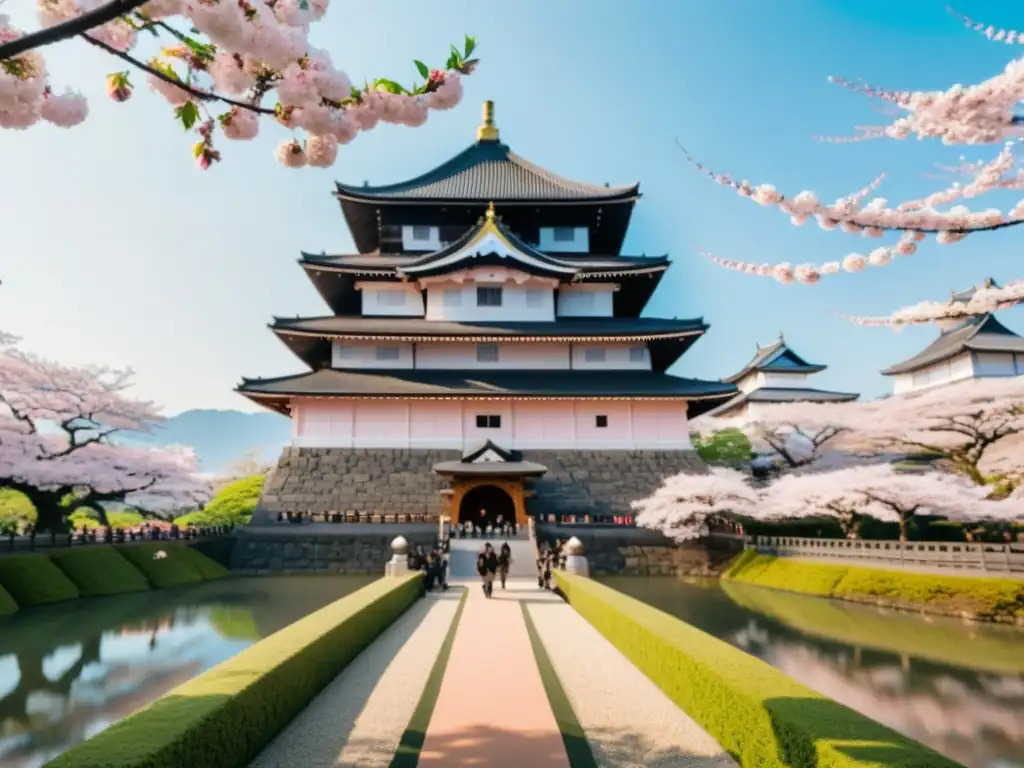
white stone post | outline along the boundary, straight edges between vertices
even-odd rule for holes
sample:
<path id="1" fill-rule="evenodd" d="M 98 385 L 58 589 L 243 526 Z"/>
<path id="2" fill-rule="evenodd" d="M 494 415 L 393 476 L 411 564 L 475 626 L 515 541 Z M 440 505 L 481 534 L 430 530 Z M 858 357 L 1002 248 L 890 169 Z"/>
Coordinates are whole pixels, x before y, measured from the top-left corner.
<path id="1" fill-rule="evenodd" d="M 583 576 L 589 576 L 589 569 L 588 562 L 584 554 L 584 548 L 582 543 L 577 537 L 573 536 L 568 540 L 564 546 L 566 554 L 565 572 Z"/>
<path id="2" fill-rule="evenodd" d="M 386 576 L 396 577 L 405 575 L 409 573 L 408 556 L 408 543 L 406 539 L 400 535 L 393 540 L 391 544 L 393 555 L 391 559 L 386 565 Z"/>

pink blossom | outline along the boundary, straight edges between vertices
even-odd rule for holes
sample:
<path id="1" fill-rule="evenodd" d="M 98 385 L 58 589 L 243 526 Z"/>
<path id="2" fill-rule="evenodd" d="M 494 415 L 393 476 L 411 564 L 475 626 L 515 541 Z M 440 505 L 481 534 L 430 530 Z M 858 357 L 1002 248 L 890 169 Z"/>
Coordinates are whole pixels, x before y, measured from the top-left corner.
<path id="1" fill-rule="evenodd" d="M 307 159 L 304 151 L 302 147 L 295 139 L 282 141 L 278 146 L 276 152 L 276 157 L 281 164 L 288 168 L 303 168 L 307 163 Z"/>
<path id="2" fill-rule="evenodd" d="M 871 265 L 876 266 L 885 266 L 891 261 L 891 252 L 889 248 L 883 248 L 885 247 L 872 250 L 868 255 L 868 260 Z"/>
<path id="3" fill-rule="evenodd" d="M 239 54 L 233 54 L 221 51 L 217 53 L 213 61 L 209 66 L 208 71 L 217 89 L 229 94 L 242 94 L 255 83 L 255 77 L 245 66 L 245 62 Z"/>
<path id="4" fill-rule="evenodd" d="M 657 530 L 678 541 L 696 538 L 706 532 L 706 519 L 722 513 L 757 514 L 757 496 L 751 487 L 747 476 L 738 471 L 722 468 L 714 468 L 707 474 L 681 474 L 670 477 L 648 498 L 633 502 L 632 507 L 637 513 L 636 523 L 640 526 Z"/>
<path id="5" fill-rule="evenodd" d="M 775 266 L 773 271 L 773 275 L 777 281 L 783 284 L 791 284 L 794 278 L 794 274 L 792 266 L 788 263 L 784 262 Z"/>
<path id="6" fill-rule="evenodd" d="M 64 95 L 58 96 L 50 95 L 43 101 L 40 114 L 44 119 L 59 127 L 66 128 L 74 127 L 84 121 L 88 113 L 88 105 L 85 97 L 80 94 L 67 90 Z"/>
<path id="7" fill-rule="evenodd" d="M 222 115 L 220 120 L 225 137 L 234 140 L 251 140 L 257 136 L 259 128 L 259 119 L 253 112 L 232 107 L 228 114 Z"/>
<path id="8" fill-rule="evenodd" d="M 324 135 L 310 135 L 306 140 L 305 154 L 309 166 L 313 167 L 326 168 L 332 166 L 336 160 L 338 148 L 338 142 L 335 136 L 331 134 Z"/>
<path id="9" fill-rule="evenodd" d="M 162 96 L 173 106 L 177 107 L 183 105 L 192 99 L 191 94 L 175 85 L 153 75 L 149 74 L 147 78 L 151 88 Z"/>
<path id="10" fill-rule="evenodd" d="M 998 287 L 982 287 L 977 289 L 968 301 L 959 301 L 949 300 L 944 302 L 926 301 L 897 310 L 887 317 L 846 317 L 846 319 L 858 325 L 871 326 L 889 326 L 895 328 L 900 328 L 906 325 L 938 323 L 950 320 L 960 320 L 989 313 L 1024 303 L 1024 280 L 1017 280 Z"/>

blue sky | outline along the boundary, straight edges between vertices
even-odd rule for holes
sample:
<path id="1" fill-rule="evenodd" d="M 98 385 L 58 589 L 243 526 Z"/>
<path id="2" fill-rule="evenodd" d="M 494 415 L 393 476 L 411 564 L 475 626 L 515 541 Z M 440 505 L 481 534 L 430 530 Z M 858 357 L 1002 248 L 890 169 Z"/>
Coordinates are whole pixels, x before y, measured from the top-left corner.
<path id="1" fill-rule="evenodd" d="M 327 310 L 295 261 L 300 250 L 343 252 L 353 247 L 331 190 L 333 181 L 385 183 L 418 175 L 472 142 L 482 100 L 495 99 L 502 139 L 521 155 L 564 176 L 599 183 L 640 181 L 644 197 L 635 211 L 626 253 L 670 253 L 674 262 L 647 314 L 705 318 L 712 326 L 673 372 L 714 379 L 731 374 L 780 330 L 807 359 L 830 366 L 818 385 L 877 396 L 889 385 L 876 371 L 921 349 L 936 332 L 928 327 L 893 333 L 853 326 L 828 311 L 878 315 L 994 276 L 1002 281 L 1023 277 L 1017 264 L 1024 230 L 1010 229 L 944 248 L 928 241 L 917 254 L 887 268 L 834 277 L 815 287 L 790 286 L 723 270 L 700 258 L 697 249 L 749 261 L 824 261 L 867 250 L 875 243 L 810 227 L 795 229 L 784 216 L 744 201 L 691 170 L 674 144 L 676 137 L 711 167 L 794 193 L 807 187 L 829 200 L 862 187 L 883 170 L 890 175 L 877 194 L 895 201 L 923 195 L 946 184 L 925 177 L 933 163 L 992 157 L 999 148 L 949 148 L 935 142 L 871 142 L 839 146 L 815 143 L 812 134 L 849 134 L 853 125 L 885 122 L 866 99 L 826 84 L 828 74 L 856 77 L 895 88 L 941 88 L 991 77 L 1022 51 L 971 34 L 945 13 L 943 0 L 749 3 L 742 0 L 527 0 L 498 4 L 470 0 L 335 2 L 312 36 L 355 80 L 382 75 L 406 81 L 414 79 L 413 57 L 440 63 L 449 43 L 476 34 L 482 61 L 458 110 L 434 114 L 422 129 L 384 126 L 342 149 L 332 169 L 291 171 L 276 164 L 272 149 L 288 132 L 269 122 L 252 144 L 220 142 L 225 162 L 204 173 L 192 167 L 189 137 L 173 122 L 169 107 L 136 76 L 136 98 L 118 105 L 103 96 L 103 75 L 120 67 L 77 41 L 46 50 L 53 83 L 74 85 L 92 98 L 88 122 L 68 132 L 48 126 L 0 134 L 0 279 L 0 328 L 21 335 L 27 348 L 66 362 L 131 366 L 137 371 L 138 393 L 163 403 L 168 413 L 198 407 L 251 409 L 249 402 L 231 392 L 242 376 L 289 374 L 303 367 L 265 327 L 272 315 L 324 314 Z M 965 0 L 959 10 L 998 25 L 1024 27 L 1017 3 Z M 7 0 L 2 9 L 27 26 L 34 24 L 29 0 Z M 1003 313 L 1004 322 L 1024 333 L 1024 309 Z M 1010 207 L 1017 199 L 997 195 L 973 203 Z"/>

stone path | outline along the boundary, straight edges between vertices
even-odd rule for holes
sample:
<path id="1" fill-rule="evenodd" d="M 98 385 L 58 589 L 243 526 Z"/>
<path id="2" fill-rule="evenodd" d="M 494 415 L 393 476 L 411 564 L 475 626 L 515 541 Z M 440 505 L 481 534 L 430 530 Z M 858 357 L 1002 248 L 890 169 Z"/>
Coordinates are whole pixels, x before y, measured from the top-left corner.
<path id="1" fill-rule="evenodd" d="M 376 641 L 361 654 L 250 764 L 251 768 L 286 768 L 296 766 L 307 768 L 385 768 L 390 765 L 403 734 L 409 723 L 458 608 L 462 590 L 452 589 L 445 593 L 433 593 L 413 606 Z"/>
<path id="2" fill-rule="evenodd" d="M 681 710 L 655 685 L 568 604 L 558 602 L 531 602 L 527 607 L 531 620 L 574 711 L 598 766 L 602 768 L 624 768 L 638 766 L 662 768 L 735 768 L 736 763 L 711 737 Z"/>
<path id="3" fill-rule="evenodd" d="M 551 709 L 534 655 L 520 603 L 524 600 L 557 601 L 554 597 L 540 592 L 533 581 L 513 580 L 503 592 L 497 584 L 493 599 L 486 600 L 478 583 L 469 583 L 470 590 L 418 764 L 424 768 L 466 766 L 485 768 L 570 768 L 559 727 Z"/>

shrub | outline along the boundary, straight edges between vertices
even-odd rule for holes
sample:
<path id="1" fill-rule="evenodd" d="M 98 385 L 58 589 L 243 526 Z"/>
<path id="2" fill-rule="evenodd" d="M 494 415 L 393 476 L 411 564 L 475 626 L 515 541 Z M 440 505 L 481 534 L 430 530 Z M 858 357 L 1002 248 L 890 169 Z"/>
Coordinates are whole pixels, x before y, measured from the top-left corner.
<path id="1" fill-rule="evenodd" d="M 174 522 L 180 526 L 191 524 L 199 526 L 236 525 L 248 522 L 259 500 L 265 480 L 265 475 L 255 475 L 231 483 L 220 490 L 203 509 L 177 518 Z"/>
<path id="2" fill-rule="evenodd" d="M 133 528 L 142 524 L 145 520 L 140 513 L 130 510 L 108 511 L 106 516 L 111 528 L 115 529 L 124 528 Z M 88 529 L 95 529 L 103 527 L 94 512 L 86 510 L 78 510 L 68 518 L 69 523 L 76 529 L 84 527 Z"/>
<path id="3" fill-rule="evenodd" d="M 1001 620 L 1013 620 L 1024 613 L 1024 581 L 1002 578 L 951 576 L 818 563 L 811 561 L 774 557 L 747 550 L 734 560 L 722 575 L 723 579 L 806 594 L 863 602 L 881 603 L 896 607 L 922 609 L 949 614 L 967 614 L 982 618 Z"/>
<path id="4" fill-rule="evenodd" d="M 202 581 L 203 577 L 194 560 L 187 551 L 188 547 L 183 542 L 144 542 L 117 547 L 121 554 L 144 575 L 151 586 L 158 588 L 172 587 Z M 156 554 L 161 551 L 166 553 L 166 557 L 160 558 Z"/>
<path id="5" fill-rule="evenodd" d="M 141 711 L 121 721 L 49 763 L 48 768 L 180 768 L 243 768 L 342 670 L 424 593 L 419 573 L 402 578 L 382 578 L 296 622 L 174 690 Z"/>
<path id="6" fill-rule="evenodd" d="M 557 583 L 573 607 L 731 754 L 742 768 L 901 768 L 958 768 L 958 764 L 870 719 L 802 685 L 762 661 L 675 618 L 591 580 L 556 571 Z"/>
<path id="7" fill-rule="evenodd" d="M 27 524 L 36 522 L 37 516 L 36 509 L 30 500 L 21 492 L 10 489 L 0 489 L 0 531 L 6 531 L 10 525 L 20 528 Z"/>
<path id="8" fill-rule="evenodd" d="M 0 616 L 4 616 L 12 614 L 18 610 L 18 606 L 11 595 L 0 585 Z"/>
<path id="9" fill-rule="evenodd" d="M 96 545 L 77 548 L 52 553 L 49 558 L 76 586 L 81 596 L 86 597 L 110 595 L 147 590 L 149 585 L 144 575 L 113 547 Z"/>
<path id="10" fill-rule="evenodd" d="M 7 555 L 0 557 L 0 584 L 10 595 L 21 609 L 67 600 L 79 597 L 79 592 L 74 583 L 45 555 L 34 553 Z"/>

